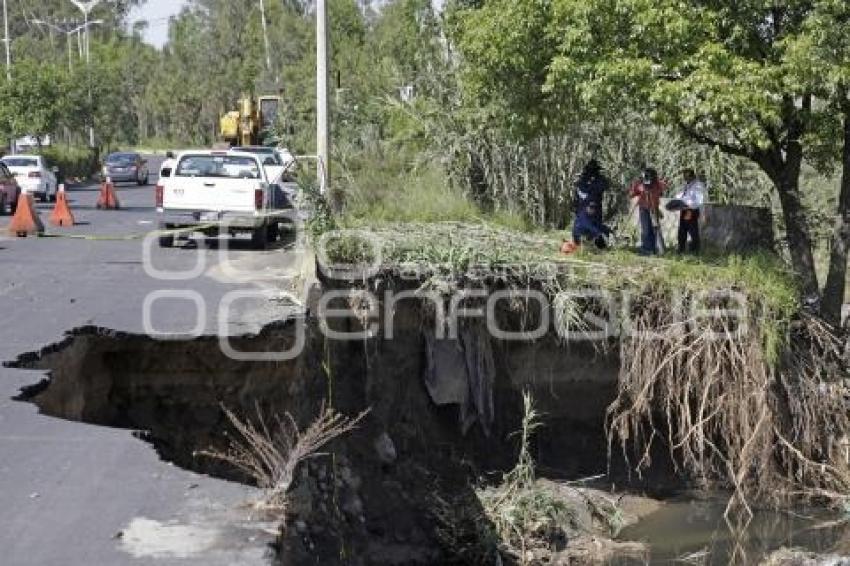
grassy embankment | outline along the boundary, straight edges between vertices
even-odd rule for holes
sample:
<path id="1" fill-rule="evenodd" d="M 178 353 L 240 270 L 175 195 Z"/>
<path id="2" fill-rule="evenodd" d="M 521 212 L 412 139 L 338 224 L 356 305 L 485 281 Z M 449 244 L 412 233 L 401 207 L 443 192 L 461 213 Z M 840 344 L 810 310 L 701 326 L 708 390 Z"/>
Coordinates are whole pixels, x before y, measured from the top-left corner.
<path id="1" fill-rule="evenodd" d="M 698 258 L 668 253 L 662 257 L 645 258 L 633 253 L 629 242 L 621 242 L 613 249 L 602 252 L 589 249 L 567 257 L 559 252 L 563 239 L 570 237 L 569 231 L 552 230 L 533 225 L 518 213 L 484 211 L 466 196 L 449 186 L 442 174 L 433 168 L 418 174 L 412 174 L 392 183 L 375 172 L 347 181 L 345 189 L 345 211 L 336 223 L 340 228 L 367 230 L 381 242 L 385 263 L 428 265 L 458 277 L 471 267 L 522 267 L 521 271 L 533 272 L 540 266 L 553 265 L 567 267 L 573 288 L 588 286 L 614 291 L 645 290 L 662 293 L 674 290 L 688 294 L 717 289 L 737 289 L 762 304 L 773 324 L 769 330 L 772 354 L 777 354 L 780 323 L 789 321 L 799 307 L 795 282 L 781 259 L 764 251 L 742 256 L 709 251 Z M 362 260 L 363 247 L 356 241 L 334 241 L 340 260 Z"/>

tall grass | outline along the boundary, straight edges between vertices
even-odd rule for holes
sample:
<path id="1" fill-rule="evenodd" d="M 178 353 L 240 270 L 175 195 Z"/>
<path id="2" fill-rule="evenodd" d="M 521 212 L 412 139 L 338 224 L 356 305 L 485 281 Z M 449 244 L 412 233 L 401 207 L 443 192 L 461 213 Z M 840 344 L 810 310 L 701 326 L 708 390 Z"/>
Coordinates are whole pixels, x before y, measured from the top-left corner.
<path id="1" fill-rule="evenodd" d="M 520 231 L 528 231 L 534 228 L 526 217 L 520 213 L 503 210 L 486 212 L 462 190 L 450 184 L 448 176 L 438 164 L 430 164 L 408 170 L 396 163 L 362 163 L 358 169 L 345 171 L 342 177 L 344 208 L 342 224 L 352 226 L 368 224 L 405 223 L 427 223 L 451 221 L 476 223 L 485 222 L 496 224 Z"/>
<path id="2" fill-rule="evenodd" d="M 758 204 L 769 202 L 770 182 L 751 163 L 684 139 L 673 130 L 652 124 L 645 116 L 629 114 L 606 122 L 582 122 L 573 124 L 556 133 L 542 133 L 535 137 L 519 139 L 496 124 L 478 128 L 450 115 L 440 117 L 442 127 L 432 129 L 432 155 L 446 164 L 453 184 L 471 195 L 488 210 L 506 210 L 520 213 L 532 219 L 534 224 L 561 229 L 571 222 L 573 184 L 587 161 L 593 156 L 601 162 L 611 182 L 611 188 L 606 199 L 606 210 L 627 212 L 629 204 L 625 189 L 645 166 L 653 166 L 665 177 L 675 181 L 683 167 L 691 167 L 707 179 L 711 202 Z M 434 116 L 429 115 L 422 118 L 434 120 Z"/>
<path id="3" fill-rule="evenodd" d="M 523 397 L 523 416 L 520 437 L 520 450 L 516 466 L 504 476 L 499 486 L 481 491 L 479 495 L 484 511 L 494 526 L 503 543 L 518 551 L 520 565 L 527 563 L 527 550 L 534 548 L 549 548 L 555 539 L 566 539 L 566 532 L 572 525 L 574 511 L 550 492 L 535 485 L 535 463 L 531 453 L 531 440 L 535 432 L 542 424 L 530 393 L 524 392 Z"/>
<path id="4" fill-rule="evenodd" d="M 480 211 L 473 202 L 460 192 L 449 187 L 443 174 L 437 167 L 430 167 L 420 171 L 394 173 L 375 167 L 361 170 L 356 178 L 352 179 L 345 194 L 345 214 L 351 220 L 357 219 L 372 222 L 405 222 L 474 221 L 481 215 Z"/>

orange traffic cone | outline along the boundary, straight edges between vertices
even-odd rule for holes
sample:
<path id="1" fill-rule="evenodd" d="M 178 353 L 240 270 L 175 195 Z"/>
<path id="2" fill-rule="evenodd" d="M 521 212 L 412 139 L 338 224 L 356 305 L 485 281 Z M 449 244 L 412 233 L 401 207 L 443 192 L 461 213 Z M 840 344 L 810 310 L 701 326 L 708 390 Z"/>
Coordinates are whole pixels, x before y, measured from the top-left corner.
<path id="1" fill-rule="evenodd" d="M 60 183 L 57 193 L 55 206 L 49 220 L 52 225 L 60 227 L 69 227 L 74 226 L 75 220 L 66 198 L 65 185 Z"/>
<path id="2" fill-rule="evenodd" d="M 32 195 L 28 194 L 21 194 L 18 200 L 16 211 L 7 229 L 10 234 L 20 237 L 25 237 L 31 234 L 42 234 L 44 231 L 44 227 L 35 208 Z"/>
<path id="3" fill-rule="evenodd" d="M 96 205 L 97 209 L 119 209 L 120 205 L 117 196 L 114 185 L 111 179 L 107 177 L 105 181 L 101 185 L 99 197 Z"/>

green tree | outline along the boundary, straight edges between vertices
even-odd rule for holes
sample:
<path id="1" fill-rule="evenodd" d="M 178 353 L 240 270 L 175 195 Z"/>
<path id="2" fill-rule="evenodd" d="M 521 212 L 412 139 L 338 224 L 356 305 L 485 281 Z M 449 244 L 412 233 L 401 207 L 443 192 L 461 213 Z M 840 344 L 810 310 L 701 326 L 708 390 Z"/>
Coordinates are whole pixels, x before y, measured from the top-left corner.
<path id="1" fill-rule="evenodd" d="M 829 268 L 824 288 L 824 312 L 831 313 L 836 322 L 846 295 L 848 256 L 850 248 L 850 36 L 847 32 L 850 27 L 850 5 L 842 0 L 823 0 L 815 4 L 802 32 L 789 47 L 789 63 L 797 71 L 797 80 L 815 94 L 818 104 L 825 105 L 819 125 L 820 133 L 817 141 L 821 142 L 823 155 L 827 161 L 835 158 L 841 165 L 842 173 L 831 243 Z"/>
<path id="2" fill-rule="evenodd" d="M 5 133 L 13 137 L 29 135 L 42 139 L 47 135 L 55 132 L 65 109 L 63 96 L 66 77 L 62 68 L 54 64 L 40 62 L 33 60 L 21 60 L 13 68 L 12 81 L 0 81 L 0 125 Z"/>
<path id="3" fill-rule="evenodd" d="M 553 96 L 543 91 L 549 66 L 554 56 L 556 43 L 546 31 L 552 17 L 551 2 L 532 0 L 477 2 L 455 0 L 447 9 L 448 32 L 462 57 L 461 82 L 466 105 L 483 109 L 486 118 L 493 117 L 516 137 L 530 139 L 557 129 L 552 119 L 564 117 Z"/>
<path id="4" fill-rule="evenodd" d="M 91 114 L 101 147 L 110 148 L 118 142 L 134 144 L 138 142 L 138 123 L 133 104 L 134 94 L 143 87 L 136 73 L 142 53 L 129 42 L 113 40 L 92 47 L 93 56 L 91 65 L 80 68 L 78 83 L 87 96 L 91 93 Z M 128 69 L 135 70 L 128 73 Z"/>
<path id="5" fill-rule="evenodd" d="M 810 231 L 800 192 L 800 173 L 805 159 L 822 159 L 833 129 L 825 126 L 835 108 L 821 103 L 809 81 L 803 81 L 790 55 L 800 39 L 816 30 L 833 35 L 847 32 L 840 20 L 816 17 L 822 5 L 833 1 L 790 0 L 766 3 L 762 0 L 493 0 L 478 8 L 458 11 L 457 41 L 472 76 L 472 85 L 506 108 L 506 112 L 537 118 L 531 125 L 538 129 L 582 116 L 617 116 L 625 106 L 642 111 L 662 125 L 673 125 L 688 138 L 754 162 L 770 178 L 782 208 L 791 264 L 807 297 L 820 298 Z"/>

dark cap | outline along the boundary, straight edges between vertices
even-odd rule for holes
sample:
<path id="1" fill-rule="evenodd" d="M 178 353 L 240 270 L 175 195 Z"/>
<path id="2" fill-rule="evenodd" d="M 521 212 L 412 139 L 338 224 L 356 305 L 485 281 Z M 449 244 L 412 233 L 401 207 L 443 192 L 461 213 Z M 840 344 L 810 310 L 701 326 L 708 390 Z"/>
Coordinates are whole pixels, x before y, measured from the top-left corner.
<path id="1" fill-rule="evenodd" d="M 656 170 L 652 168 L 646 168 L 642 174 L 641 178 L 643 185 L 648 186 L 654 184 L 658 179 L 658 174 Z"/>
<path id="2" fill-rule="evenodd" d="M 584 168 L 585 172 L 590 173 L 599 173 L 602 169 L 601 165 L 596 159 L 592 159 L 587 162 Z"/>

